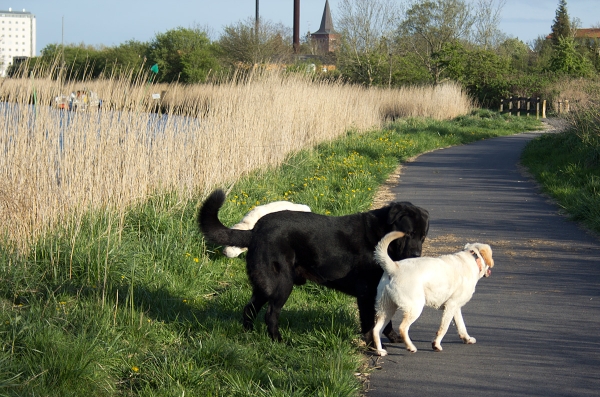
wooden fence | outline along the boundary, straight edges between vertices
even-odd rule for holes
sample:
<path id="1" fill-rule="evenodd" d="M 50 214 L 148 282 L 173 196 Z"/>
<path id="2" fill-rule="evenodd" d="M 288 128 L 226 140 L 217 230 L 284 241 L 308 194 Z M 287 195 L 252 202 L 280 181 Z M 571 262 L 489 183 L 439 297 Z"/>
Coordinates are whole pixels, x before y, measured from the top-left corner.
<path id="1" fill-rule="evenodd" d="M 527 116 L 535 114 L 538 120 L 540 117 L 540 110 L 541 112 L 541 117 L 546 119 L 546 100 L 540 101 L 540 97 L 515 97 L 517 96 L 506 99 L 501 99 L 500 104 L 500 113 L 507 113 L 511 115 L 521 116 L 523 114 Z"/>

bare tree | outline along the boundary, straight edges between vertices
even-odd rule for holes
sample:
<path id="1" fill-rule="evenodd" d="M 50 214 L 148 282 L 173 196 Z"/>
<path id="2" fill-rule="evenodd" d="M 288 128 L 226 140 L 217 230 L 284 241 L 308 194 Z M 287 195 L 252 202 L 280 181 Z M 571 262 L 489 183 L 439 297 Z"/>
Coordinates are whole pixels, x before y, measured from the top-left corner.
<path id="1" fill-rule="evenodd" d="M 236 64 L 240 63 L 248 65 L 252 65 L 264 62 L 279 62 L 285 60 L 291 53 L 291 36 L 290 29 L 280 24 L 275 24 L 270 21 L 265 21 L 261 19 L 258 25 L 258 31 L 256 31 L 256 22 L 254 18 L 249 18 L 234 25 L 226 26 L 218 42 L 222 53 L 222 58 L 231 64 Z"/>
<path id="2" fill-rule="evenodd" d="M 339 58 L 340 63 L 347 69 L 352 69 L 358 80 L 369 86 L 373 85 L 374 81 L 381 72 L 382 68 L 387 68 L 390 64 L 392 52 L 393 36 L 401 16 L 401 9 L 397 1 L 391 0 L 342 0 L 337 13 L 338 19 L 336 23 L 337 29 L 341 34 L 342 39 Z"/>
<path id="3" fill-rule="evenodd" d="M 473 42 L 485 49 L 494 48 L 506 39 L 506 35 L 498 28 L 501 21 L 501 14 L 507 0 L 477 0 L 475 5 L 473 14 L 474 18 L 473 29 Z"/>

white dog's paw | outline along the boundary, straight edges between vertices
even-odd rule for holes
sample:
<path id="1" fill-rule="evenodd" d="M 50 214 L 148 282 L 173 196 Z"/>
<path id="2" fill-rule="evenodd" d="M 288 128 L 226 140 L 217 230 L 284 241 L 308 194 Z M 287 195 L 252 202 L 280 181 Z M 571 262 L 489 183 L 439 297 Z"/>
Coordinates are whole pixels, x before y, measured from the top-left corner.
<path id="1" fill-rule="evenodd" d="M 382 357 L 387 356 L 388 353 L 387 352 L 385 349 L 379 349 L 376 351 L 377 355 Z"/>
<path id="2" fill-rule="evenodd" d="M 465 337 L 467 338 L 463 338 L 463 342 L 466 344 L 474 344 L 476 343 L 476 339 L 472 337 Z"/>
<path id="3" fill-rule="evenodd" d="M 223 251 L 224 255 L 230 258 L 234 258 L 237 257 L 242 253 L 246 251 L 246 249 L 244 248 L 235 247 L 231 246 L 226 246 Z"/>
<path id="4" fill-rule="evenodd" d="M 437 351 L 441 351 L 443 350 L 441 344 L 440 344 L 435 341 L 434 342 L 433 340 L 432 345 L 433 350 Z"/>
<path id="5" fill-rule="evenodd" d="M 418 352 L 417 351 L 417 348 L 414 346 L 407 346 L 407 348 L 406 348 L 409 352 L 414 353 Z"/>

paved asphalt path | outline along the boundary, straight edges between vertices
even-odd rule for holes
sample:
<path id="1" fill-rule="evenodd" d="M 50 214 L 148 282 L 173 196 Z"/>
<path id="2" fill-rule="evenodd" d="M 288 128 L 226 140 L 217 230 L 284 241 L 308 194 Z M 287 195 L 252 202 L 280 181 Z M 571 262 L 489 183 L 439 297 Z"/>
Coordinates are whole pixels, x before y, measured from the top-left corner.
<path id="1" fill-rule="evenodd" d="M 458 252 L 466 242 L 490 243 L 496 263 L 490 278 L 481 278 L 471 301 L 463 307 L 463 314 L 469 334 L 478 340 L 475 345 L 463 345 L 453 323 L 442 342 L 443 352 L 433 352 L 431 345 L 442 313 L 428 307 L 410 329 L 410 336 L 419 351 L 410 354 L 403 344 L 386 344 L 388 357 L 371 359 L 373 364 L 380 367 L 371 374 L 367 397 L 411 396 L 600 396 L 600 239 L 591 235 L 559 213 L 559 207 L 540 194 L 535 184 L 520 172 L 518 165 L 520 154 L 525 145 L 540 133 L 523 133 L 430 152 L 405 165 L 398 184 L 393 190 L 397 200 L 406 200 L 429 210 L 431 220 L 426 255 Z M 400 324 L 401 313 L 397 312 L 393 320 L 395 328 Z"/>

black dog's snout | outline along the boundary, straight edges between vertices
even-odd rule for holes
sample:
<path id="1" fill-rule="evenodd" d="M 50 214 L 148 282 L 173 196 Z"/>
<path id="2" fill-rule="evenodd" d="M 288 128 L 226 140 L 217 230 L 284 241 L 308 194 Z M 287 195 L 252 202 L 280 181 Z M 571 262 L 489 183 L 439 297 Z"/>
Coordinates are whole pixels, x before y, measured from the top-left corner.
<path id="1" fill-rule="evenodd" d="M 415 250 L 410 253 L 409 254 L 411 258 L 420 257 L 421 257 L 422 253 L 422 250 Z"/>

